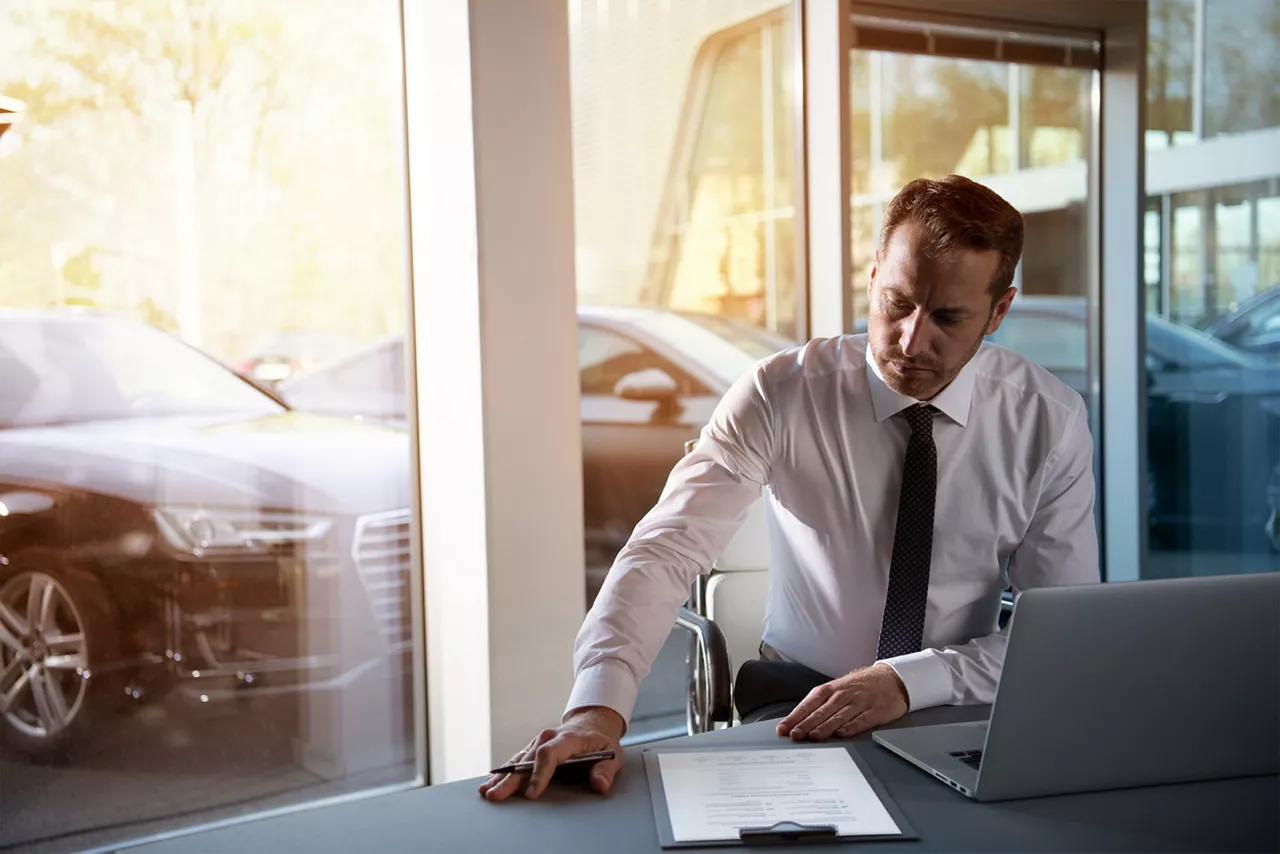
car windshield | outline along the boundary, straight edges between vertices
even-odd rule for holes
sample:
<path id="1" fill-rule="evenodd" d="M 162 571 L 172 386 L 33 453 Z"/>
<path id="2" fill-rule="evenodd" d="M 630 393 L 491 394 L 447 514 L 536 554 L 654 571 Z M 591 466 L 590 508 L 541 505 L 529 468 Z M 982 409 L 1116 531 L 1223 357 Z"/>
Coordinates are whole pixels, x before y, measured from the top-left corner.
<path id="1" fill-rule="evenodd" d="M 713 315 L 681 311 L 680 316 L 705 328 L 757 359 L 763 358 L 785 349 L 796 346 L 796 342 L 775 333 L 737 321 L 731 320 Z"/>
<path id="2" fill-rule="evenodd" d="M 1187 368 L 1224 367 L 1246 367 L 1258 364 L 1258 360 L 1208 334 L 1182 324 L 1174 323 L 1153 315 L 1147 315 L 1148 350 L 1165 362 Z"/>
<path id="3" fill-rule="evenodd" d="M 741 374 L 761 359 L 794 345 L 794 343 L 761 330 L 757 330 L 735 322 L 703 315 L 645 312 L 627 322 L 642 332 L 660 340 L 687 356 L 710 371 L 726 385 L 733 383 Z"/>
<path id="4" fill-rule="evenodd" d="M 0 319 L 0 428 L 47 425 L 160 416 L 235 413 L 254 415 L 279 413 L 285 408 L 217 363 L 165 333 L 145 325 L 99 318 L 34 318 Z"/>

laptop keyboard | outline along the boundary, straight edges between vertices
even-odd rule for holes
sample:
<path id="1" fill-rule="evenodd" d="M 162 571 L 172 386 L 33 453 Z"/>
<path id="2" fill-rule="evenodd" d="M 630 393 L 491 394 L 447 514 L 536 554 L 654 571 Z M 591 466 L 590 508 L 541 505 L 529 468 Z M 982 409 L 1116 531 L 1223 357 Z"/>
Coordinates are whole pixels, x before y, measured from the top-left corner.
<path id="1" fill-rule="evenodd" d="M 975 769 L 979 768 L 984 750 L 978 749 L 976 750 L 961 751 L 951 752 L 949 755 L 955 758 L 964 764 Z"/>

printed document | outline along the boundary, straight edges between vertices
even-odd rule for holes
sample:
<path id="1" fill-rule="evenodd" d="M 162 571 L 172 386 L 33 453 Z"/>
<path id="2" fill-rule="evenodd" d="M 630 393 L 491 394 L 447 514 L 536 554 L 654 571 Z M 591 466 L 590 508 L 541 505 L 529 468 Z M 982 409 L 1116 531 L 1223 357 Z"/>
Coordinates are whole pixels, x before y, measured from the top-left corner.
<path id="1" fill-rule="evenodd" d="M 782 820 L 809 825 L 835 825 L 840 836 L 896 834 L 901 832 L 845 747 L 817 747 L 813 748 L 699 752 L 676 751 L 660 753 L 658 759 L 675 842 L 738 840 L 739 828 L 770 826 Z"/>

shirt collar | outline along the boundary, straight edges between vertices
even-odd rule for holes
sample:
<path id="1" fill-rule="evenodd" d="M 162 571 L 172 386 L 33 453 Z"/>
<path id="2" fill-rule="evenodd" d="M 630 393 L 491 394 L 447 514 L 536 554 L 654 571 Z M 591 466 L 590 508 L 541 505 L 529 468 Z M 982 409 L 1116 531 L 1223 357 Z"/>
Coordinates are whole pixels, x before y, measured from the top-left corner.
<path id="1" fill-rule="evenodd" d="M 927 402 L 962 427 L 966 425 L 973 393 L 975 369 L 971 358 L 951 383 L 930 401 L 921 401 L 899 394 L 888 387 L 867 341 L 865 352 L 866 370 L 876 422 L 881 422 L 917 403 Z"/>

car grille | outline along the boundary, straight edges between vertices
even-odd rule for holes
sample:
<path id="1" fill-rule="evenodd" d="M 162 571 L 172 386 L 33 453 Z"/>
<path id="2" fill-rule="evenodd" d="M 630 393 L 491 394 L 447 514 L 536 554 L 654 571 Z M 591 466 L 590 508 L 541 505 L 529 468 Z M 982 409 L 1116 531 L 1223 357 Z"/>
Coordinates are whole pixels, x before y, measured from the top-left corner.
<path id="1" fill-rule="evenodd" d="M 388 646 L 393 652 L 407 649 L 412 645 L 411 575 L 412 569 L 411 518 L 408 509 L 363 517 L 357 521 L 353 549 L 353 557 L 376 620 Z"/>

